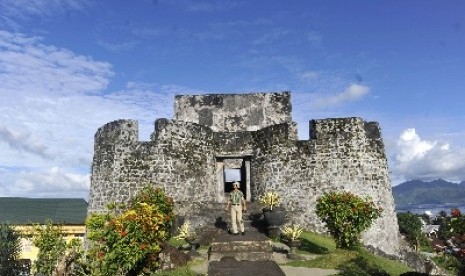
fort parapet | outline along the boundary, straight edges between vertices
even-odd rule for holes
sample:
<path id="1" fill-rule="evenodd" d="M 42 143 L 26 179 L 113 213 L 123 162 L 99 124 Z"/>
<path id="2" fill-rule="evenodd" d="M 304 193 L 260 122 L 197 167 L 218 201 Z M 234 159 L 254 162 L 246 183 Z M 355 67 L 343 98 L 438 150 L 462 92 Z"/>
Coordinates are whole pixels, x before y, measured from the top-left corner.
<path id="1" fill-rule="evenodd" d="M 138 141 L 138 123 L 132 120 L 118 120 L 102 126 L 95 135 L 95 150 L 93 162 L 88 213 L 104 211 L 108 202 L 125 202 L 147 184 L 152 183 L 165 189 L 166 193 L 174 199 L 176 214 L 196 220 L 197 225 L 213 224 L 217 215 L 213 210 L 225 202 L 226 195 L 230 188 L 229 172 L 239 176 L 240 186 L 248 201 L 258 201 L 258 197 L 266 191 L 272 190 L 279 193 L 292 221 L 314 231 L 321 232 L 327 231 L 315 213 L 316 199 L 326 191 L 350 191 L 361 196 L 370 196 L 378 206 L 383 208 L 383 213 L 363 235 L 363 243 L 389 255 L 399 255 L 399 233 L 384 147 L 378 123 L 365 121 L 356 117 L 310 120 L 309 140 L 298 140 L 296 124 L 292 120 L 291 92 L 276 93 L 225 94 L 175 96 L 175 119 L 159 119 L 155 121 L 155 129 L 150 141 L 142 142 Z"/>

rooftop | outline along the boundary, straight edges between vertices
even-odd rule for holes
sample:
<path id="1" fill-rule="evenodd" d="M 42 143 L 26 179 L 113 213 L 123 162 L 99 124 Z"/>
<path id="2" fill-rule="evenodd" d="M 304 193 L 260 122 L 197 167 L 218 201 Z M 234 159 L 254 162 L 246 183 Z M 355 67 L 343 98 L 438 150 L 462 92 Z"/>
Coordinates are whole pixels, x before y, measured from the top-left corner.
<path id="1" fill-rule="evenodd" d="M 48 220 L 50 220 L 54 223 L 63 224 L 81 225 L 85 224 L 85 220 L 87 215 L 87 208 L 88 204 L 84 199 L 70 198 L 32 198 L 10 197 L 0 197 L 0 223 L 7 223 L 15 225 L 25 225 L 37 223 L 43 223 Z"/>

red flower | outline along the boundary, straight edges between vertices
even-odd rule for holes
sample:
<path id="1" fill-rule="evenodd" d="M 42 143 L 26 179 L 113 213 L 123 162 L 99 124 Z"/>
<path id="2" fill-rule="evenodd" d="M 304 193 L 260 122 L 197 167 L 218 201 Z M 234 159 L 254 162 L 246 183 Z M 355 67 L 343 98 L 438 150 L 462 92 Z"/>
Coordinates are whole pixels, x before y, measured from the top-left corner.
<path id="1" fill-rule="evenodd" d="M 457 218 L 461 216 L 461 213 L 459 209 L 457 208 L 453 208 L 451 211 L 451 215 L 453 218 Z"/>
<path id="2" fill-rule="evenodd" d="M 141 244 L 140 247 L 141 250 L 143 250 L 148 246 L 145 244 Z"/>
<path id="3" fill-rule="evenodd" d="M 124 230 L 122 230 L 120 234 L 120 236 L 124 238 L 127 234 L 128 233 Z"/>
<path id="4" fill-rule="evenodd" d="M 105 254 L 101 251 L 99 251 L 98 253 L 98 257 L 101 261 L 103 259 L 104 255 Z"/>

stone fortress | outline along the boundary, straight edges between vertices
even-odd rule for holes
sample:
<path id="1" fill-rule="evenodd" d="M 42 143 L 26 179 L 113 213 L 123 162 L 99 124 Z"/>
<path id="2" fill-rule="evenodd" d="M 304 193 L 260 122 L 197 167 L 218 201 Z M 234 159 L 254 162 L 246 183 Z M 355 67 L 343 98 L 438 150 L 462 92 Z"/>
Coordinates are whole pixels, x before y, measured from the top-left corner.
<path id="1" fill-rule="evenodd" d="M 150 141 L 138 141 L 138 122 L 133 120 L 118 120 L 102 126 L 95 135 L 95 151 L 93 160 L 88 212 L 102 212 L 108 202 L 125 202 L 142 188 L 150 183 L 164 188 L 166 193 L 174 199 L 176 213 L 196 222 L 197 226 L 213 225 L 217 216 L 229 217 L 223 211 L 226 195 L 231 189 L 229 175 L 235 176 L 240 182 L 247 201 L 256 202 L 262 193 L 275 190 L 282 197 L 282 205 L 288 212 L 291 221 L 313 231 L 325 232 L 324 226 L 315 213 L 316 201 L 324 192 L 345 190 L 364 196 L 370 196 L 376 205 L 383 208 L 383 213 L 363 235 L 364 244 L 384 254 L 398 256 L 400 251 L 400 240 L 385 152 L 378 122 L 366 122 L 357 117 L 310 120 L 309 140 L 298 140 L 296 124 L 292 120 L 291 92 L 272 93 L 191 95 L 176 96 L 174 119 L 161 119 L 155 120 L 155 129 Z"/>

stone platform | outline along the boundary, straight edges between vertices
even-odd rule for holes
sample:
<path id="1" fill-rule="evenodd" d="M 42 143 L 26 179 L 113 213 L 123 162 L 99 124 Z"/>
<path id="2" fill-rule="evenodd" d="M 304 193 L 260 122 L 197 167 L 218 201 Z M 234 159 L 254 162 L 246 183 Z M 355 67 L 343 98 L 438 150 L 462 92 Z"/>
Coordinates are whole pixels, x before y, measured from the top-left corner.
<path id="1" fill-rule="evenodd" d="M 238 261 L 233 258 L 226 257 L 219 261 L 214 261 L 210 262 L 208 272 L 208 276 L 257 276 L 261 275 L 272 276 L 286 276 L 279 266 L 276 262 L 270 260 L 258 261 L 249 261 L 245 260 L 241 261 Z"/>
<path id="2" fill-rule="evenodd" d="M 231 257 L 239 261 L 244 260 L 255 261 L 272 260 L 272 247 L 270 241 L 263 239 L 258 240 L 254 237 L 250 238 L 250 234 L 249 237 L 241 236 L 236 236 L 239 238 L 236 240 L 231 240 L 215 241 L 211 243 L 209 255 L 209 261 L 218 261 L 225 257 Z"/>
<path id="3" fill-rule="evenodd" d="M 261 232 L 256 228 L 252 226 L 246 219 L 245 227 L 245 235 L 234 235 L 230 234 L 226 231 L 219 232 L 211 243 L 208 257 L 210 261 L 208 271 L 208 275 L 218 275 L 231 276 L 236 275 L 244 276 L 249 275 L 285 276 L 278 264 L 273 259 L 273 250 L 271 242 L 266 238 L 265 234 Z"/>
<path id="4" fill-rule="evenodd" d="M 199 275 L 220 276 L 258 276 L 262 275 L 271 276 L 309 276 L 307 275 L 319 276 L 336 275 L 339 271 L 332 269 L 324 269 L 286 266 L 285 264 L 288 260 L 286 253 L 289 249 L 285 245 L 278 242 L 272 242 L 267 239 L 262 228 L 258 227 L 253 223 L 249 216 L 246 216 L 245 223 L 246 234 L 244 236 L 240 235 L 232 235 L 228 234 L 227 229 L 216 229 L 215 231 L 203 232 L 204 235 L 210 236 L 212 240 L 209 244 L 209 249 L 201 252 L 200 256 L 201 262 L 192 268 Z M 250 207 L 253 210 L 254 205 Z"/>

